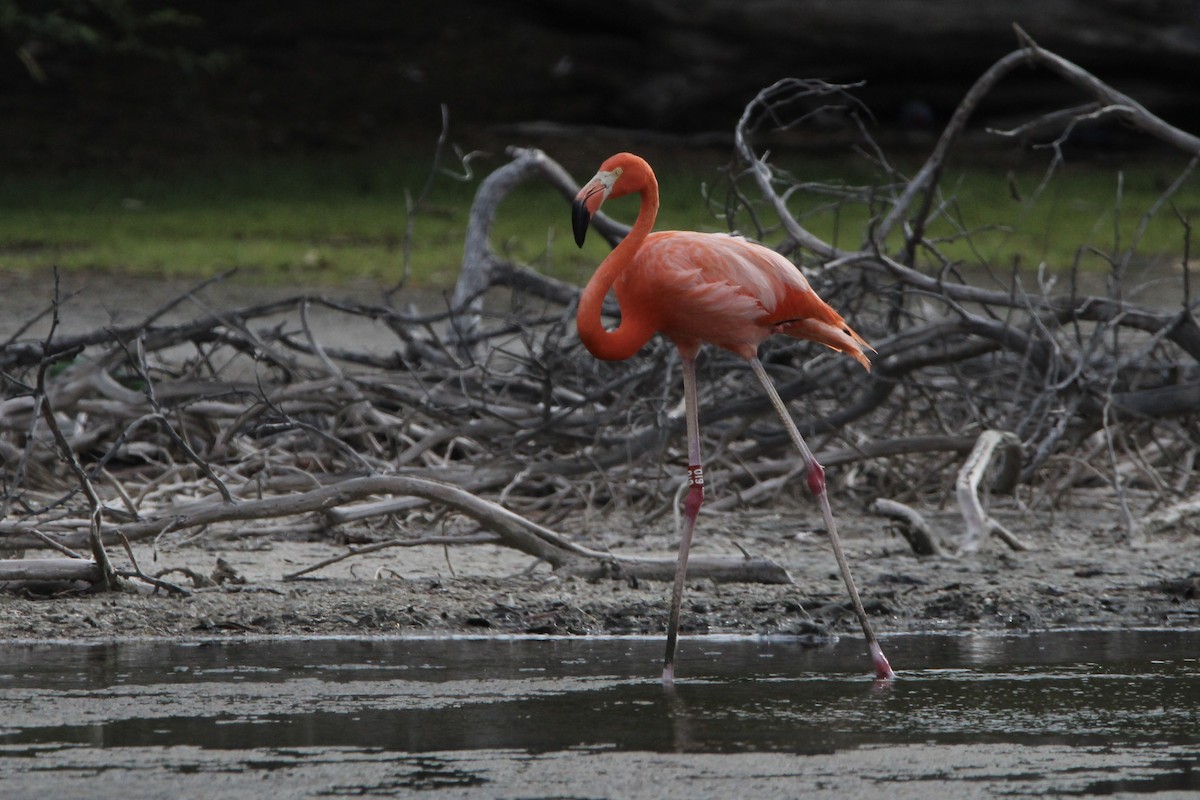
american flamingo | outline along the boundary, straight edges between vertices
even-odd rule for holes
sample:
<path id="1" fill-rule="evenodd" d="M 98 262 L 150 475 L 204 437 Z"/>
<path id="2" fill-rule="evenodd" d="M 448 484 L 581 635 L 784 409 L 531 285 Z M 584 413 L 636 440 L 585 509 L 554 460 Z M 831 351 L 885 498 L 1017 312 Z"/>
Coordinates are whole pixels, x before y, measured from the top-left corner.
<path id="1" fill-rule="evenodd" d="M 604 260 L 583 290 L 577 313 L 578 334 L 590 353 L 603 360 L 622 360 L 633 356 L 657 331 L 676 344 L 682 360 L 688 442 L 688 490 L 668 624 L 662 683 L 672 685 L 682 597 L 696 518 L 704 498 L 704 478 L 700 450 L 695 362 L 702 342 L 729 350 L 746 360 L 761 383 L 804 461 L 808 487 L 819 503 L 834 554 L 867 643 L 878 679 L 892 678 L 894 674 L 871 628 L 841 545 L 826 492 L 824 471 L 803 439 L 756 353 L 761 342 L 776 333 L 817 342 L 849 355 L 869 370 L 868 344 L 846 324 L 842 317 L 815 294 L 801 272 L 787 259 L 766 247 L 731 235 L 676 231 L 651 233 L 659 206 L 658 182 L 648 163 L 636 155 L 622 152 L 607 159 L 574 199 L 572 223 L 576 242 L 582 247 L 591 217 L 607 199 L 637 192 L 642 196 L 637 218 L 629 234 Z M 600 309 L 610 288 L 614 290 L 621 310 L 621 322 L 615 330 L 604 329 Z"/>

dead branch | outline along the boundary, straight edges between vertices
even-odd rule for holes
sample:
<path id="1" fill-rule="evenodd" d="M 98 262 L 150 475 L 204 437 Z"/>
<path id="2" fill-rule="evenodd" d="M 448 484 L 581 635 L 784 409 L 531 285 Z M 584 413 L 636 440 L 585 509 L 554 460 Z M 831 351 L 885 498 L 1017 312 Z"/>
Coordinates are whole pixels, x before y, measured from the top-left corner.
<path id="1" fill-rule="evenodd" d="M 93 584 L 103 583 L 103 574 L 96 562 L 90 559 L 53 558 L 34 559 L 0 560 L 0 584 L 13 581 L 64 582 L 82 581 Z"/>
<path id="2" fill-rule="evenodd" d="M 495 284 L 517 286 L 533 295 L 554 299 L 565 304 L 572 301 L 575 292 L 561 283 L 498 257 L 491 249 L 490 234 L 499 204 L 520 185 L 534 177 L 543 177 L 570 202 L 580 187 L 563 168 L 540 150 L 512 147 L 507 150 L 511 161 L 488 176 L 480 185 L 473 202 L 465 237 L 463 262 L 450 304 L 453 336 L 459 344 L 469 350 L 478 343 L 478 330 L 485 292 Z M 597 231 L 614 246 L 627 233 L 628 227 L 616 223 L 602 213 L 596 217 Z"/>
<path id="3" fill-rule="evenodd" d="M 114 588 L 119 585 L 119 578 L 110 563 L 101 534 L 102 518 L 104 506 L 89 476 L 80 463 L 70 443 L 63 434 L 55 415 L 55 411 L 46 392 L 46 374 L 53 361 L 47 354 L 38 366 L 34 399 L 42 418 L 52 435 L 61 457 L 68 465 L 87 499 L 90 510 L 86 543 L 91 551 L 95 566 L 99 573 L 101 585 L 105 588 Z M 58 274 L 55 270 L 55 304 L 50 336 L 52 336 L 58 324 L 57 290 Z"/>
<path id="4" fill-rule="evenodd" d="M 944 556 L 945 552 L 941 547 L 929 524 L 917 510 L 896 501 L 884 498 L 878 498 L 872 502 L 870 509 L 873 513 L 895 520 L 897 529 L 906 540 L 916 555 L 925 556 L 931 555 Z"/>
<path id="5" fill-rule="evenodd" d="M 1066 111 L 1054 119 L 1069 125 L 1101 110 L 1193 157 L 1142 217 L 1134 244 L 1112 258 L 1121 270 L 1133 261 L 1133 247 L 1150 216 L 1162 208 L 1194 168 L 1200 139 L 1174 128 L 1074 64 L 1037 46 L 1022 33 L 1021 48 L 997 61 L 966 95 L 925 163 L 911 180 L 897 175 L 897 186 L 840 195 L 885 205 L 858 251 L 839 247 L 812 234 L 793 211 L 798 194 L 812 185 L 798 184 L 754 149 L 753 138 L 766 121 L 779 130 L 802 125 L 816 108 L 853 117 L 857 110 L 845 87 L 787 79 L 767 88 L 747 107 L 734 138 L 739 159 L 733 179 L 748 178 L 778 220 L 785 250 L 803 248 L 819 260 L 804 267 L 822 271 L 826 295 L 845 292 L 851 319 L 875 318 L 876 376 L 888 385 L 873 394 L 887 397 L 891 412 L 878 404 L 865 413 L 901 420 L 905 406 L 937 409 L 926 419 L 946 433 L 967 424 L 1013 430 L 1032 457 L 1021 465 L 1008 461 L 1007 482 L 1033 482 L 1057 453 L 1068 452 L 1096 430 L 1112 438 L 1140 428 L 1137 438 L 1181 415 L 1193 427 L 1199 396 L 1200 329 L 1190 300 L 1181 311 L 1140 307 L 1127 301 L 1118 278 L 1109 296 L 1080 296 L 1072 271 L 1070 292 L 1027 291 L 1016 277 L 1009 289 L 989 289 L 959 278 L 959 266 L 940 256 L 928 233 L 934 222 L 948 223 L 940 182 L 947 160 L 984 97 L 1019 65 L 1039 65 L 1097 98 L 1096 103 Z M 797 398 L 812 390 L 804 380 L 783 386 L 784 397 Z M 772 227 L 753 209 L 746 210 L 758 230 L 768 234 Z M 861 145 L 885 169 L 891 169 L 870 141 Z M 889 232 L 903 229 L 905 242 L 889 250 Z M 1054 165 L 1061 164 L 1063 135 L 1053 143 Z M 745 204 L 746 193 L 731 190 L 736 210 Z M 868 273 L 876 271 L 893 283 L 881 285 Z M 872 392 L 862 386 L 855 393 L 865 400 Z M 999 384 L 1011 388 L 1015 394 L 992 391 Z M 995 528 L 996 533 L 1016 544 L 1008 532 Z M 1122 350 L 1137 342 L 1137 356 Z M 1113 415 L 1120 415 L 1124 424 L 1111 425 Z M 1186 291 L 1188 266 L 1181 277 Z M 818 187 L 833 194 L 838 187 Z"/>
<path id="6" fill-rule="evenodd" d="M 321 512 L 378 495 L 412 495 L 453 508 L 495 534 L 499 542 L 572 574 L 598 574 L 614 566 L 624 575 L 649 580 L 667 580 L 674 575 L 674 557 L 653 558 L 621 555 L 597 551 L 571 542 L 559 534 L 501 506 L 446 483 L 405 476 L 376 476 L 346 479 L 328 486 L 284 495 L 229 504 L 216 497 L 169 507 L 159 517 L 102 528 L 104 541 L 139 541 L 169 532 L 223 523 L 282 517 Z M 767 559 L 696 557 L 696 575 L 722 581 L 791 582 L 785 570 Z M 5 547 L 24 549 L 39 545 L 40 537 L 19 536 L 6 540 Z M 66 547 L 85 536 L 84 534 L 47 534 Z"/>
<path id="7" fill-rule="evenodd" d="M 417 547 L 433 545 L 442 546 L 487 543 L 498 543 L 502 541 L 499 535 L 488 533 L 471 535 L 447 536 L 429 536 L 413 539 L 393 540 L 360 546 L 352 546 L 344 553 L 323 560 L 309 566 L 283 576 L 285 580 L 295 580 L 303 576 L 348 559 L 398 547 Z"/>
<path id="8" fill-rule="evenodd" d="M 985 473 L 1001 447 L 1001 456 L 1009 463 L 1020 462 L 1020 443 L 1015 435 L 1007 431 L 988 430 L 980 434 L 975 446 L 960 470 L 956 485 L 956 493 L 965 528 L 959 547 L 959 554 L 975 552 L 988 533 L 996 532 L 1014 550 L 1026 550 L 1025 546 L 985 511 L 979 496 L 979 486 Z"/>

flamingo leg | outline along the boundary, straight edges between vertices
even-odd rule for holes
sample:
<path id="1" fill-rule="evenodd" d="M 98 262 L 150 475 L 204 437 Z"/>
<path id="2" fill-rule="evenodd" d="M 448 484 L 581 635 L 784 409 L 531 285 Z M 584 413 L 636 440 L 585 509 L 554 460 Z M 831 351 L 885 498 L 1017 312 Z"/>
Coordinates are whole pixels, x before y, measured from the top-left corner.
<path id="1" fill-rule="evenodd" d="M 674 680 L 674 663 L 677 644 L 682 598 L 685 586 L 687 566 L 697 516 L 703 501 L 704 491 L 704 481 L 700 450 L 695 357 L 681 353 L 682 359 L 689 458 L 688 475 L 689 486 L 684 508 L 684 522 L 680 540 L 678 560 L 671 599 L 662 680 L 665 687 L 672 687 Z"/>
<path id="2" fill-rule="evenodd" d="M 771 380 L 758 358 L 754 357 L 750 361 L 752 369 L 766 391 L 775 409 L 801 455 L 806 467 L 808 486 L 821 507 L 827 533 L 842 577 L 850 596 L 854 611 L 862 628 L 878 679 L 894 678 L 894 673 L 878 642 L 868 619 L 854 581 L 838 535 L 825 487 L 824 468 L 820 465 L 802 437 Z"/>

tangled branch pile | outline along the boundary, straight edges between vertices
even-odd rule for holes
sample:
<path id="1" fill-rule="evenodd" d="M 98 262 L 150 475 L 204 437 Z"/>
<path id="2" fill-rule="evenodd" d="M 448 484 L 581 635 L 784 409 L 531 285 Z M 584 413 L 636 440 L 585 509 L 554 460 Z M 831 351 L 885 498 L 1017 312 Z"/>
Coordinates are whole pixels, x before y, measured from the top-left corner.
<path id="1" fill-rule="evenodd" d="M 484 181 L 472 211 L 462 275 L 445 312 L 424 314 L 306 296 L 163 324 L 161 308 L 137 325 L 70 336 L 14 337 L 0 348 L 0 492 L 0 550 L 53 549 L 70 558 L 3 562 L 0 580 L 28 577 L 119 579 L 104 547 L 167 534 L 272 529 L 268 520 L 285 519 L 289 532 L 376 520 L 384 530 L 434 506 L 454 508 L 486 530 L 459 541 L 501 541 L 556 565 L 664 573 L 670 565 L 592 551 L 546 528 L 587 509 L 614 503 L 650 515 L 664 512 L 683 484 L 682 415 L 673 348 L 657 340 L 628 363 L 597 363 L 574 335 L 574 289 L 495 255 L 487 241 L 497 204 L 520 182 L 537 176 L 571 197 L 577 185 L 539 150 L 512 150 L 513 161 Z M 1138 242 L 1110 255 L 1109 291 L 1101 297 L 1081 294 L 1068 265 L 1069 289 L 1060 293 L 973 265 L 985 285 L 972 284 L 928 231 L 954 218 L 952 199 L 938 185 L 944 166 L 980 101 L 1003 76 L 1020 65 L 1037 65 L 1078 86 L 1094 102 L 1044 117 L 1002 136 L 1048 138 L 1057 165 L 1064 135 L 1083 118 L 1115 117 L 1193 157 L 1148 215 L 1162 212 L 1200 160 L 1200 140 L 1173 128 L 1075 66 L 1027 41 L 986 73 L 966 96 L 925 165 L 909 180 L 888 164 L 841 88 L 809 81 L 783 80 L 755 97 L 738 123 L 725 212 L 797 259 L 816 287 L 876 348 L 873 373 L 798 341 L 771 342 L 762 354 L 785 399 L 804 405 L 801 419 L 822 460 L 847 491 L 909 503 L 942 502 L 981 432 L 1004 431 L 1020 442 L 1020 465 L 1008 463 L 1009 486 L 1024 485 L 1023 504 L 1053 506 L 1079 484 L 1111 484 L 1132 535 L 1149 506 L 1194 507 L 1200 428 L 1200 332 L 1188 283 L 1186 219 L 1181 218 L 1180 301 L 1172 308 L 1145 308 L 1124 299 Z M 759 503 L 789 491 L 801 467 L 735 357 L 709 351 L 701 375 L 706 461 L 717 493 L 709 508 Z M 754 140 L 834 113 L 849 121 L 889 180 L 863 188 L 799 184 L 755 149 Z M 813 195 L 870 206 L 872 222 L 852 250 L 812 235 L 796 211 Z M 309 320 L 313 309 L 354 322 L 372 321 L 395 337 L 353 349 L 324 344 Z M 729 579 L 786 580 L 774 565 L 748 561 L 707 565 Z M 595 224 L 612 239 L 622 227 L 602 218 Z"/>

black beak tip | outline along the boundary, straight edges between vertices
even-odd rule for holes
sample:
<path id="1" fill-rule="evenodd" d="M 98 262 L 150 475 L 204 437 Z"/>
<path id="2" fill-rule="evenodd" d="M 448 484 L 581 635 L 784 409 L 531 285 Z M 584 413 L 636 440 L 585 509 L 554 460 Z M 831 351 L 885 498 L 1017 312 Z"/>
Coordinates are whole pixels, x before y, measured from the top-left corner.
<path id="1" fill-rule="evenodd" d="M 583 200 L 578 200 L 573 203 L 572 210 L 572 224 L 575 241 L 579 247 L 583 246 L 590 221 L 590 215 Z"/>

